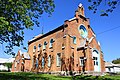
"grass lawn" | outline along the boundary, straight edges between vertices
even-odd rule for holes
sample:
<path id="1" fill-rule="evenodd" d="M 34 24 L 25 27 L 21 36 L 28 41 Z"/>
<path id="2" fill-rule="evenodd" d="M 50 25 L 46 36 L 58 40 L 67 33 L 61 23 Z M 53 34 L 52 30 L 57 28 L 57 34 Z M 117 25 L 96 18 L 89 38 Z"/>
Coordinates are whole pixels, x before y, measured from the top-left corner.
<path id="1" fill-rule="evenodd" d="M 98 77 L 92 76 L 77 76 L 73 77 L 63 76 L 58 76 L 47 74 L 41 74 L 27 73 L 20 72 L 16 73 L 6 72 L 0 72 L 0 80 L 120 80 L 120 75 L 114 76 L 102 76 Z"/>

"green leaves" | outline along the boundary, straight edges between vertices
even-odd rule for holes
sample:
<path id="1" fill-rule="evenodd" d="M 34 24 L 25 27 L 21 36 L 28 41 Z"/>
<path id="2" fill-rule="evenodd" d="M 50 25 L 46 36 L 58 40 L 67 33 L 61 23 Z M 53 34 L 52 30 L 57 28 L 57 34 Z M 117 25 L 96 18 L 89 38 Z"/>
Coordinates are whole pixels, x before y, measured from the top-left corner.
<path id="1" fill-rule="evenodd" d="M 120 64 L 120 58 L 118 58 L 114 60 L 111 62 L 115 64 Z"/>
<path id="2" fill-rule="evenodd" d="M 15 46 L 19 47 L 20 46 L 25 44 L 23 44 L 24 36 L 24 30 L 25 28 L 33 30 L 32 29 L 34 28 L 31 26 L 37 25 L 39 28 L 39 24 L 38 20 L 40 17 L 44 12 L 48 13 L 48 15 L 51 15 L 54 10 L 55 7 L 54 2 L 53 0 L 0 0 L 0 7 L 1 5 L 0 10 L 0 44 L 4 44 L 6 47 L 5 53 L 10 54 L 14 53 L 12 51 Z"/>
<path id="3" fill-rule="evenodd" d="M 102 4 L 105 3 L 105 6 L 104 4 L 105 7 L 103 12 L 103 10 L 99 10 L 101 11 L 100 15 L 103 16 L 108 16 L 108 14 L 113 12 L 113 11 L 116 7 L 117 5 L 120 1 L 118 0 L 104 0 L 106 1 L 102 0 L 89 0 L 87 1 L 93 4 L 89 6 L 88 9 L 93 11 L 93 13 L 96 13 L 97 12 L 97 8 L 100 6 L 101 2 Z"/>

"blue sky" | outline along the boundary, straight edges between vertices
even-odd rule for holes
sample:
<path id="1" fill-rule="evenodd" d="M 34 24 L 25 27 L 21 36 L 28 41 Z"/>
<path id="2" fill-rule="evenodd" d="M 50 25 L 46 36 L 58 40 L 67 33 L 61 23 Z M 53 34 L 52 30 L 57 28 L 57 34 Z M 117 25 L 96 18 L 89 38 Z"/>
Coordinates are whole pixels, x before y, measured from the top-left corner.
<path id="1" fill-rule="evenodd" d="M 106 61 L 110 61 L 117 58 L 120 58 L 120 28 L 118 28 L 114 30 L 101 34 L 97 34 L 98 33 L 114 28 L 120 26 L 120 10 L 120 6 L 119 6 L 115 9 L 113 13 L 110 13 L 108 17 L 101 17 L 99 13 L 100 11 L 100 9 L 104 9 L 106 7 L 105 4 L 101 4 L 101 6 L 97 9 L 99 9 L 97 13 L 95 14 L 93 14 L 93 12 L 89 10 L 88 11 L 88 6 L 91 4 L 86 1 L 88 0 L 55 0 L 55 6 L 56 4 L 55 10 L 50 18 L 47 14 L 43 14 L 41 18 L 39 19 L 40 25 L 40 26 L 44 26 L 44 33 L 45 33 L 58 27 L 63 24 L 65 20 L 69 19 L 74 17 L 75 11 L 80 3 L 82 3 L 84 7 L 85 11 L 85 14 L 87 18 L 90 18 L 90 24 L 96 34 L 97 37 L 97 39 L 101 44 L 101 48 L 104 53 L 104 60 Z M 35 36 L 41 33 L 41 27 L 39 27 L 33 26 L 34 30 L 25 30 L 25 36 L 24 45 L 27 46 L 28 40 L 32 39 Z M 1 45 L 1 53 L 0 57 L 5 58 L 7 58 L 12 57 L 8 55 L 4 53 L 3 54 L 4 46 Z M 21 49 L 24 51 L 21 46 L 20 48 L 16 48 L 13 50 L 17 53 L 18 50 Z"/>

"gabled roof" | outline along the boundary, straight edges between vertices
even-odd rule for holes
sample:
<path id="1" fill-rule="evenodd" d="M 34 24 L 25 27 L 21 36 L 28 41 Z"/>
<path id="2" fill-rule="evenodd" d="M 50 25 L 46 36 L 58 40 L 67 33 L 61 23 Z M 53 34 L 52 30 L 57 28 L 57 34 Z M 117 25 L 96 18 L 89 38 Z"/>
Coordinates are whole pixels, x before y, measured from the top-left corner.
<path id="1" fill-rule="evenodd" d="M 51 31 L 49 31 L 49 32 L 38 37 L 33 38 L 33 39 L 28 41 L 28 44 L 31 44 L 33 42 L 45 37 L 49 35 L 62 29 L 67 27 L 67 25 L 63 25 L 65 24 L 62 25 L 55 29 Z"/>
<path id="2" fill-rule="evenodd" d="M 105 62 L 105 66 L 107 67 L 108 66 L 114 66 L 114 64 L 110 62 Z"/>
<path id="3" fill-rule="evenodd" d="M 25 59 L 30 59 L 30 57 L 28 53 L 24 52 L 23 54 Z"/>
<path id="4" fill-rule="evenodd" d="M 28 53 L 27 52 L 23 52 L 20 50 L 19 49 L 20 55 L 21 57 L 23 53 L 24 58 L 26 59 L 30 59 L 30 57 Z"/>

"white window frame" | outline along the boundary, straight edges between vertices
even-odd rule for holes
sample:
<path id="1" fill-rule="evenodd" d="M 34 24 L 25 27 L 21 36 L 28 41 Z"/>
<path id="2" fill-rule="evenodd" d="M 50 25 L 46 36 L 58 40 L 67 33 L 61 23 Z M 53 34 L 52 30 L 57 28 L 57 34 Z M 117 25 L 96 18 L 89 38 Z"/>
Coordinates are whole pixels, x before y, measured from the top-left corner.
<path id="1" fill-rule="evenodd" d="M 57 67 L 60 67 L 61 65 L 61 54 L 59 52 L 57 55 L 57 60 L 56 58 L 57 62 L 56 60 L 57 64 Z"/>
<path id="2" fill-rule="evenodd" d="M 37 58 L 36 59 L 36 65 L 35 63 L 36 67 L 37 69 L 38 67 L 38 62 L 39 62 Z"/>
<path id="3" fill-rule="evenodd" d="M 51 55 L 49 55 L 48 58 L 48 67 L 52 66 L 51 65 Z"/>
<path id="4" fill-rule="evenodd" d="M 84 57 L 80 57 L 80 66 L 84 66 Z"/>
<path id="5" fill-rule="evenodd" d="M 43 68 L 45 64 L 45 60 L 43 56 L 42 58 L 42 66 Z"/>
<path id="6" fill-rule="evenodd" d="M 43 45 L 43 50 L 46 49 L 47 42 L 45 41 Z"/>
<path id="7" fill-rule="evenodd" d="M 94 65 L 98 66 L 98 57 L 93 57 Z"/>
<path id="8" fill-rule="evenodd" d="M 52 48 L 53 46 L 54 39 L 50 39 L 49 48 Z"/>
<path id="9" fill-rule="evenodd" d="M 38 51 L 40 51 L 41 44 L 39 44 L 38 47 Z"/>
<path id="10" fill-rule="evenodd" d="M 33 47 L 33 52 L 37 51 L 36 50 L 36 46 Z"/>

